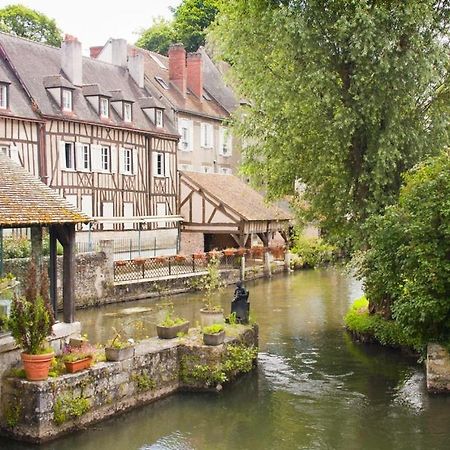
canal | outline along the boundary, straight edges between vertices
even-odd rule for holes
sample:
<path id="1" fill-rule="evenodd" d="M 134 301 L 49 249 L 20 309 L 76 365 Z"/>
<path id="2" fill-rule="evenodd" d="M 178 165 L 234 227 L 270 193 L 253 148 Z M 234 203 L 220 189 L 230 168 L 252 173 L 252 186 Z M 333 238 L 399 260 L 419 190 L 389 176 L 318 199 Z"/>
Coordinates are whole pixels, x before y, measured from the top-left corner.
<path id="1" fill-rule="evenodd" d="M 252 315 L 260 325 L 260 352 L 258 369 L 218 394 L 178 394 L 41 447 L 46 450 L 146 450 L 325 449 L 407 449 L 446 450 L 450 448 L 450 396 L 431 396 L 426 393 L 423 367 L 397 352 L 352 342 L 342 326 L 342 318 L 353 299 L 361 295 L 360 285 L 350 277 L 334 269 L 299 272 L 249 284 Z M 164 315 L 164 301 L 144 301 L 108 306 L 97 310 L 81 311 L 76 314 L 92 342 L 104 342 L 111 336 L 113 327 L 144 337 L 155 335 L 155 322 Z M 196 323 L 202 295 L 190 294 L 172 297 L 176 312 Z M 36 448 L 0 439 L 0 448 L 19 450 Z M 233 290 L 229 288 L 219 296 L 227 311 Z"/>

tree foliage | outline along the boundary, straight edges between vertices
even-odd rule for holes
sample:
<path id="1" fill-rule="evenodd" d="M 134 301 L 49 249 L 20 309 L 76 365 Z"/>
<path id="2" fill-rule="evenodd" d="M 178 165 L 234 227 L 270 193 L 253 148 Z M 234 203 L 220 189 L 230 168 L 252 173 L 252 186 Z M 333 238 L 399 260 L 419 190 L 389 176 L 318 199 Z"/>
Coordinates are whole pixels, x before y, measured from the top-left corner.
<path id="1" fill-rule="evenodd" d="M 183 0 L 181 4 L 173 10 L 174 16 L 172 21 L 167 21 L 159 17 L 151 27 L 144 31 L 136 43 L 138 47 L 164 54 L 167 54 L 170 44 L 179 42 L 183 43 L 187 51 L 191 52 L 197 51 L 199 47 L 205 44 L 207 29 L 214 20 L 218 10 L 219 0 Z"/>
<path id="2" fill-rule="evenodd" d="M 391 315 L 410 336 L 417 337 L 425 343 L 432 339 L 447 343 L 450 339 L 450 158 L 447 152 L 419 166 L 405 176 L 405 186 L 401 189 L 398 203 L 387 208 L 383 215 L 375 216 L 369 220 L 367 230 L 370 247 L 362 259 L 359 272 L 364 281 L 366 295 L 370 301 L 372 311 L 384 312 L 385 317 Z"/>
<path id="3" fill-rule="evenodd" d="M 40 42 L 59 47 L 61 43 L 61 31 L 57 26 L 54 20 L 39 12 L 26 7 L 22 5 L 10 5 L 0 9 L 0 30 L 12 34 L 35 41 Z"/>
<path id="4" fill-rule="evenodd" d="M 176 41 L 175 32 L 173 28 L 173 24 L 163 18 L 158 18 L 153 21 L 153 25 L 142 33 L 136 43 L 136 46 L 162 54 L 167 55 L 170 45 Z"/>
<path id="5" fill-rule="evenodd" d="M 441 111 L 448 103 L 443 96 L 436 102 L 436 89 L 443 84 L 448 73 L 448 36 L 448 0 L 419 0 L 412 2 L 378 2 L 367 0 L 336 0 L 329 2 L 318 0 L 230 0 L 222 3 L 213 32 L 215 44 L 221 49 L 221 57 L 232 64 L 232 79 L 241 96 L 249 101 L 250 106 L 240 110 L 235 118 L 234 132 L 244 138 L 243 170 L 256 183 L 264 186 L 271 198 L 293 193 L 295 180 L 301 180 L 306 186 L 305 197 L 309 205 L 305 218 L 317 220 L 331 238 L 356 242 L 364 239 L 360 232 L 361 226 L 368 218 L 396 200 L 401 183 L 401 174 L 428 155 L 434 154 L 448 142 L 448 117 Z"/>

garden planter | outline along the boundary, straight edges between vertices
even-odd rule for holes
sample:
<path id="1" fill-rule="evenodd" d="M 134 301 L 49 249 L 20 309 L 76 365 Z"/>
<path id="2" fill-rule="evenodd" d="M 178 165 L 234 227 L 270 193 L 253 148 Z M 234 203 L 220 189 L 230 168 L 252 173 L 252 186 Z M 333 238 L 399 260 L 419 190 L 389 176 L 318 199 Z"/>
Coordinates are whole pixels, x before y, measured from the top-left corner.
<path id="1" fill-rule="evenodd" d="M 223 250 L 223 252 L 224 255 L 229 257 L 230 256 L 234 256 L 236 253 L 236 249 L 227 249 Z"/>
<path id="2" fill-rule="evenodd" d="M 167 258 L 162 256 L 158 257 L 157 257 L 153 260 L 158 263 L 163 263 L 167 262 Z"/>
<path id="3" fill-rule="evenodd" d="M 160 326 L 162 325 L 157 325 L 157 334 L 160 339 L 172 339 L 177 337 L 178 333 L 187 333 L 189 329 L 189 321 L 184 322 L 184 323 L 170 327 Z"/>
<path id="4" fill-rule="evenodd" d="M 127 261 L 125 260 L 117 260 L 119 261 L 115 261 L 115 265 L 120 267 L 125 266 L 127 265 Z"/>
<path id="5" fill-rule="evenodd" d="M 132 261 L 137 265 L 144 265 L 146 261 L 146 259 L 144 258 L 137 258 Z"/>
<path id="6" fill-rule="evenodd" d="M 85 358 L 74 361 L 66 361 L 64 362 L 66 369 L 68 373 L 75 373 L 87 369 L 91 366 L 93 360 L 93 356 L 90 356 Z"/>
<path id="7" fill-rule="evenodd" d="M 105 353 L 107 361 L 120 361 L 131 358 L 134 356 L 135 351 L 135 347 L 134 346 L 131 346 L 123 348 L 106 347 L 105 349 Z"/>
<path id="8" fill-rule="evenodd" d="M 204 253 L 194 253 L 193 255 L 193 259 L 196 260 L 204 260 L 206 258 L 206 254 Z"/>
<path id="9" fill-rule="evenodd" d="M 243 247 L 236 249 L 236 255 L 239 256 L 244 256 L 246 254 L 247 250 L 246 248 L 241 248 Z"/>
<path id="10" fill-rule="evenodd" d="M 252 247 L 251 251 L 251 255 L 255 258 L 262 258 L 264 254 L 265 248 L 261 246 L 255 246 L 257 247 Z"/>
<path id="11" fill-rule="evenodd" d="M 209 310 L 204 308 L 200 310 L 201 327 L 205 327 L 210 326 L 214 324 L 223 324 L 224 322 L 223 310 L 222 309 L 218 310 Z"/>
<path id="12" fill-rule="evenodd" d="M 186 261 L 186 257 L 182 255 L 176 255 L 174 258 L 176 262 L 182 262 Z"/>
<path id="13" fill-rule="evenodd" d="M 221 331 L 221 332 L 213 334 L 209 334 L 205 333 L 203 335 L 203 343 L 206 345 L 212 346 L 216 346 L 222 344 L 224 341 L 225 335 L 225 331 Z"/>
<path id="14" fill-rule="evenodd" d="M 39 381 L 47 379 L 51 362 L 54 356 L 54 352 L 46 354 L 34 355 L 23 353 L 21 354 L 21 358 L 23 363 L 27 379 L 27 380 L 32 381 Z"/>

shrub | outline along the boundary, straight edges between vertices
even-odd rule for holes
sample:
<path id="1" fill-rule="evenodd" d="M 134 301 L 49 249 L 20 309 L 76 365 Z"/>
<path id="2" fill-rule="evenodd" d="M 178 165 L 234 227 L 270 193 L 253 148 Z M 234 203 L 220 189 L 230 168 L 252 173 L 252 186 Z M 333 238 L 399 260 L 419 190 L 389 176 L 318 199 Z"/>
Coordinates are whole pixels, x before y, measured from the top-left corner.
<path id="1" fill-rule="evenodd" d="M 299 266 L 313 268 L 332 262 L 335 258 L 335 254 L 336 248 L 320 238 L 308 238 L 297 234 L 294 238 L 294 244 L 291 251 L 294 255 L 294 262 L 295 268 Z"/>
<path id="2" fill-rule="evenodd" d="M 384 214 L 370 219 L 367 230 L 370 248 L 359 261 L 359 275 L 363 280 L 371 311 L 379 311 L 387 317 L 393 317 L 410 337 L 425 342 L 432 340 L 444 343 L 450 341 L 450 165 L 450 158 L 445 153 L 419 166 L 405 176 L 405 184 L 401 190 L 398 203 L 386 209 Z"/>

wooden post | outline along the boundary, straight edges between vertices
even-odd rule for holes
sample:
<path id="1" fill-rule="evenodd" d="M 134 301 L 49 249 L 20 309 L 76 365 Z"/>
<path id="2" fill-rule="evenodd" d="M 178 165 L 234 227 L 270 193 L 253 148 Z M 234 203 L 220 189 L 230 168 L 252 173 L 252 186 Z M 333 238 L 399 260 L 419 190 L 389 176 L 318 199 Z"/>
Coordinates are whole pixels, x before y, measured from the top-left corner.
<path id="1" fill-rule="evenodd" d="M 57 314 L 57 234 L 54 228 L 50 226 L 49 233 L 49 247 L 50 251 L 49 268 L 49 275 L 50 299 L 55 319 Z"/>
<path id="2" fill-rule="evenodd" d="M 63 227 L 64 242 L 63 243 L 64 250 L 63 263 L 63 322 L 70 323 L 74 322 L 75 303 L 74 296 L 74 284 L 75 266 L 74 262 L 75 234 L 75 224 L 65 224 Z"/>

